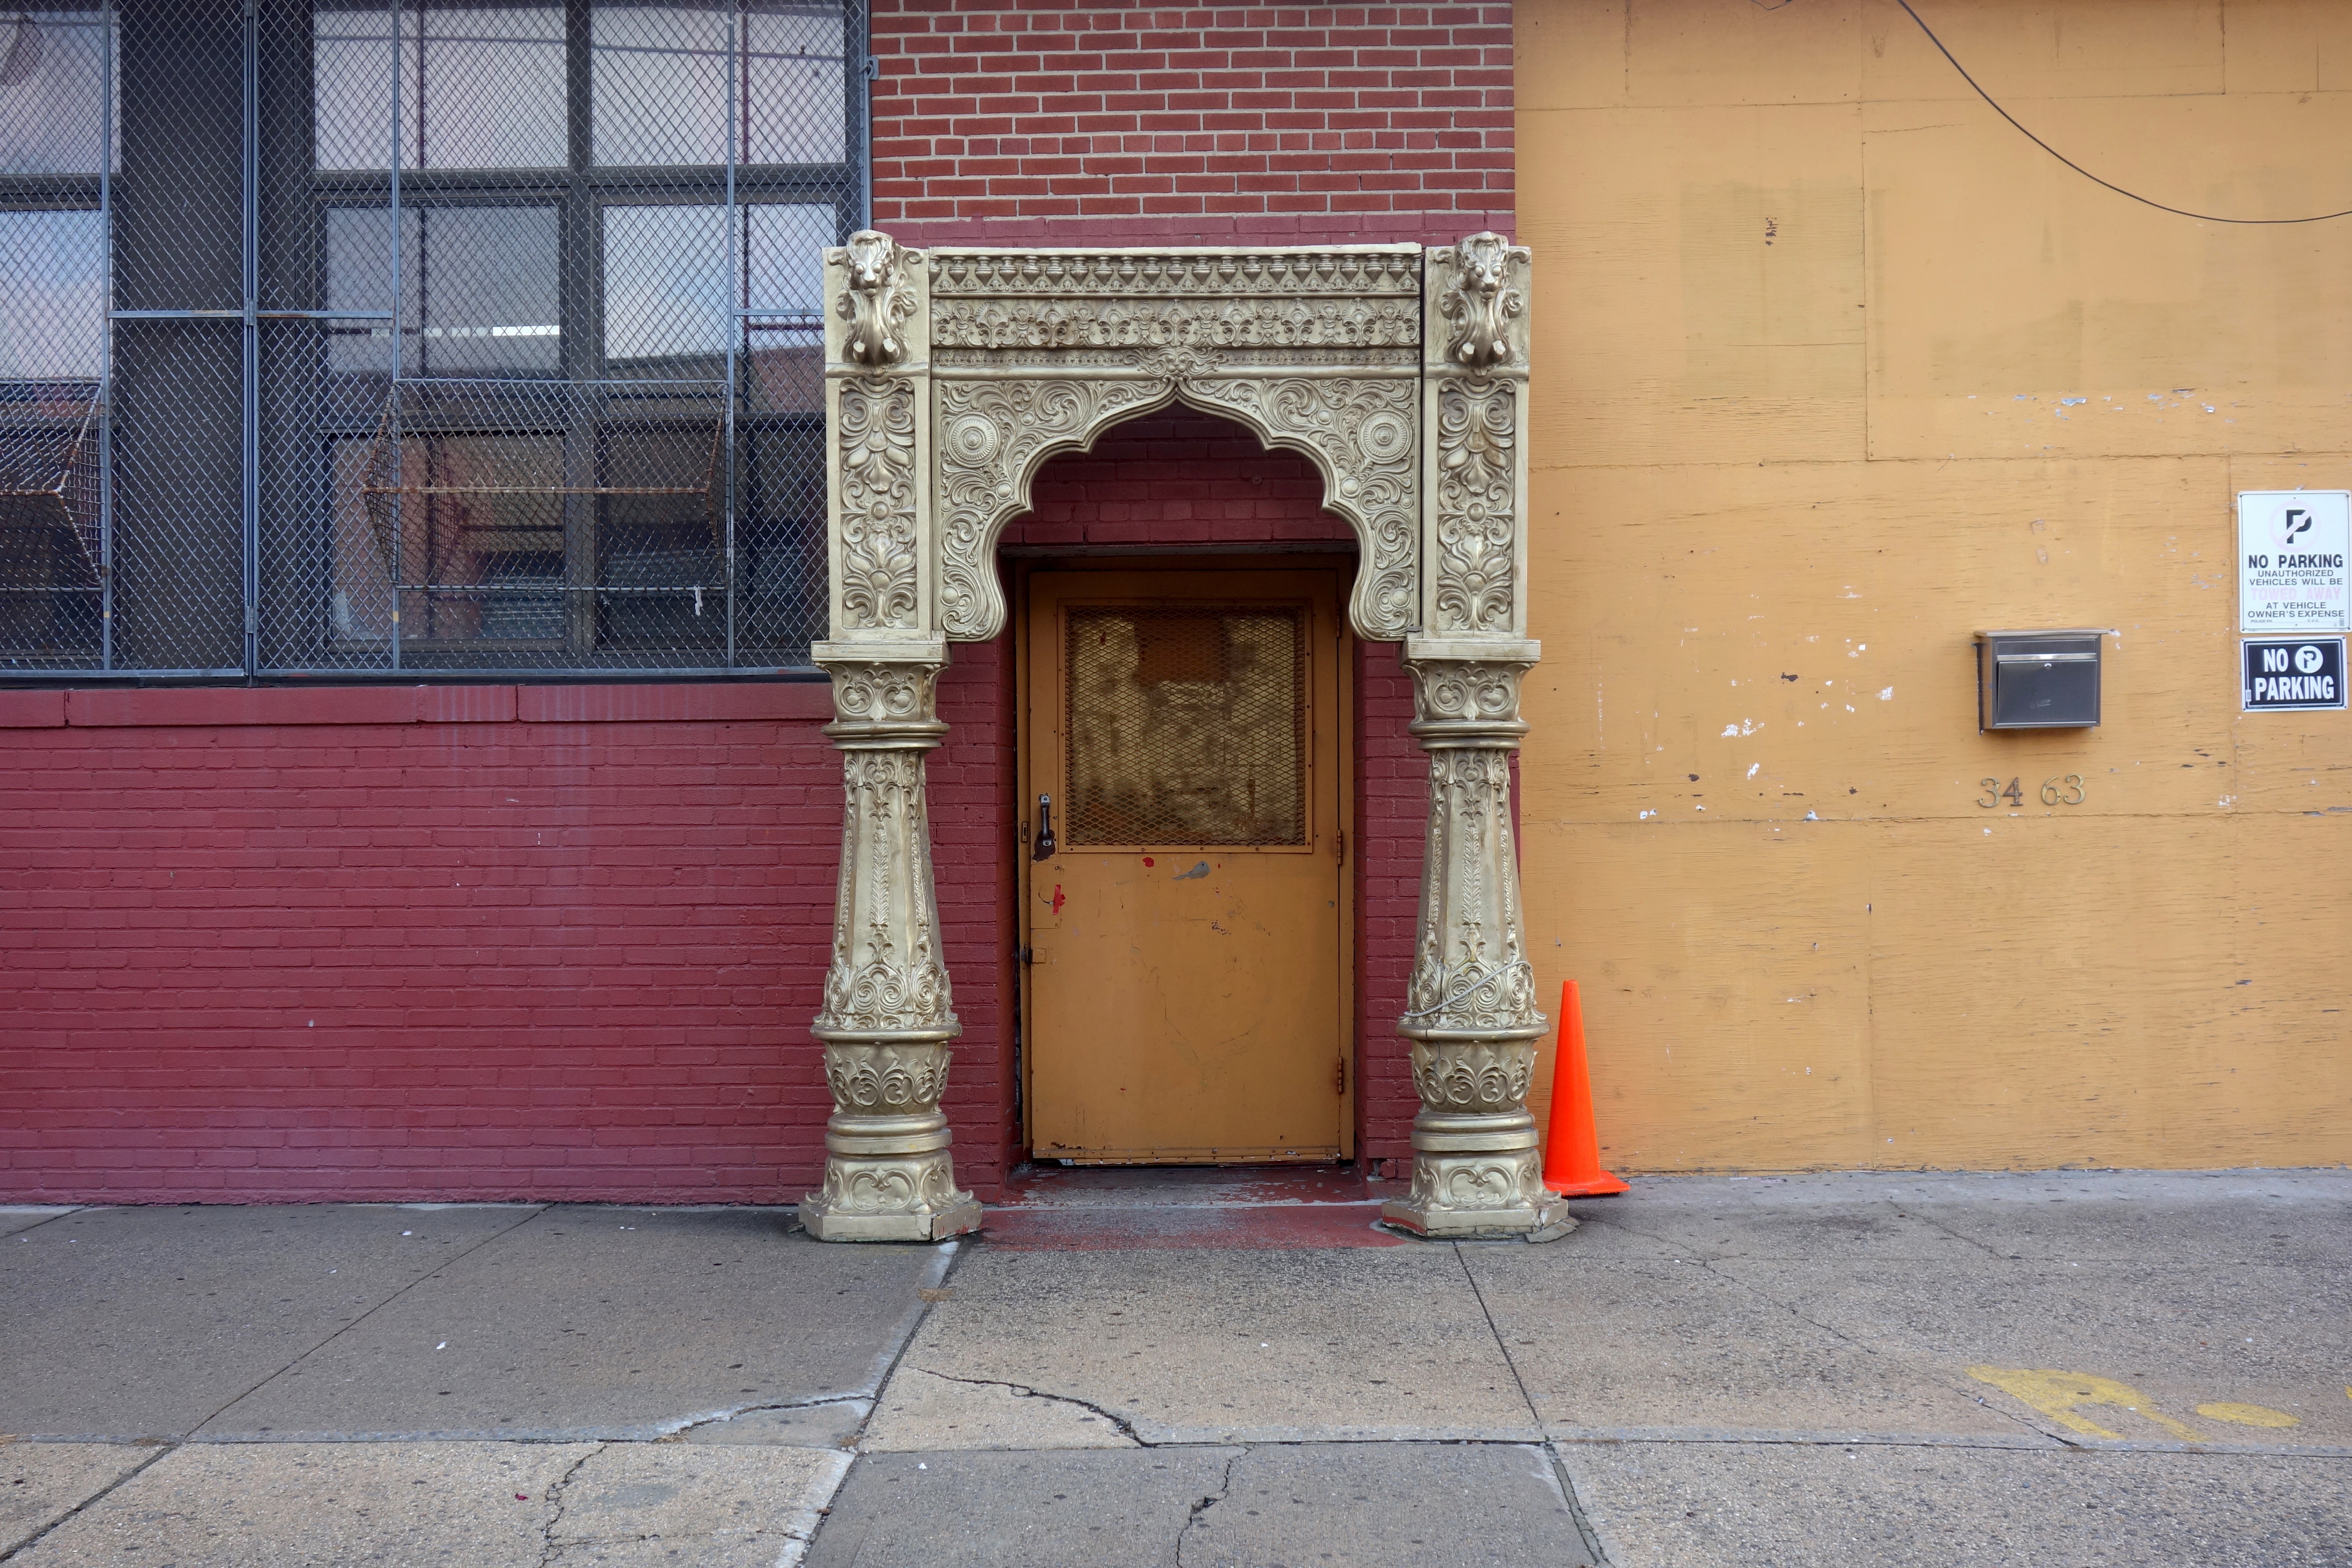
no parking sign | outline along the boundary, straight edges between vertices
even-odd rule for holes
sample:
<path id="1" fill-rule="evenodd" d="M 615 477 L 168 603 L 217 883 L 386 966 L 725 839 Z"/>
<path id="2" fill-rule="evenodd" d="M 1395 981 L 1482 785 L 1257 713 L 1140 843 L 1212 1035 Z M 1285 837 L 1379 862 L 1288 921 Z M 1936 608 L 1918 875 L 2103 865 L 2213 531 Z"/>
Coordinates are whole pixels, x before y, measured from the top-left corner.
<path id="1" fill-rule="evenodd" d="M 2344 709 L 2347 705 L 2345 676 L 2345 639 L 2341 637 L 2247 639 L 2242 643 L 2244 666 L 2242 705 L 2245 711 Z"/>

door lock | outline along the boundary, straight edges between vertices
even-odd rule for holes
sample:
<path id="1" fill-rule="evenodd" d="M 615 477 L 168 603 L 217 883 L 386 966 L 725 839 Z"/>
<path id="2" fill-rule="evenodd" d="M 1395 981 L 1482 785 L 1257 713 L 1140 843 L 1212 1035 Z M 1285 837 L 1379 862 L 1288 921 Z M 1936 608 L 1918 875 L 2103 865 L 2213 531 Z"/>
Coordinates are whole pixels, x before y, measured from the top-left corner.
<path id="1" fill-rule="evenodd" d="M 1052 824 L 1052 805 L 1050 795 L 1041 794 L 1038 798 L 1039 826 L 1032 850 L 1033 861 L 1042 861 L 1052 857 L 1055 853 L 1056 844 Z"/>

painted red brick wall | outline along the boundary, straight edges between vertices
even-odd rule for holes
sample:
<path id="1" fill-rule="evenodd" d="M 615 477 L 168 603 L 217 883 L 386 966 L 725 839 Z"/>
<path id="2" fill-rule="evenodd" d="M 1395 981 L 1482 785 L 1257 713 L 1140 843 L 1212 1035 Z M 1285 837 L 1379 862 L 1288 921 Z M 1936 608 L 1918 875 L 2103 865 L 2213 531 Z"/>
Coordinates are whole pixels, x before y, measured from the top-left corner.
<path id="1" fill-rule="evenodd" d="M 840 795 L 823 686 L 0 692 L 0 1193 L 23 1200 L 540 1197 L 669 1202 L 791 1200 L 815 1178 L 827 1100 L 809 1033 L 828 941 Z M 1512 223 L 1510 12 L 1507 5 L 1185 9 L 1056 0 L 877 0 L 875 220 L 910 243 L 1182 244 L 1442 240 Z M 948 1102 L 961 1179 L 987 1198 L 1019 1150 L 1013 1077 L 1013 672 L 1005 644 L 957 646 L 940 701 L 953 731 L 930 764 L 944 938 L 964 1031 Z M 1007 536 L 1021 547 L 1336 545 L 1312 466 L 1204 416 L 1172 411 L 1126 426 L 1039 476 L 1036 515 Z M 1358 658 L 1359 1147 L 1374 1160 L 1403 1155 L 1413 1100 L 1397 1037 L 1419 871 L 1422 773 L 1393 647 L 1366 646 Z"/>
<path id="2" fill-rule="evenodd" d="M 840 809 L 839 763 L 817 728 L 831 708 L 825 686 L 797 685 L 0 692 L 0 1193 L 19 1201 L 494 1198 L 778 1202 L 798 1197 L 820 1170 L 826 1098 L 809 1026 L 827 956 Z M 983 1121 L 971 1174 L 995 1176 Z"/>
<path id="3" fill-rule="evenodd" d="M 876 0 L 874 222 L 908 242 L 1213 244 L 1237 238 L 1265 242 L 1449 240 L 1482 228 L 1509 229 L 1513 205 L 1511 7 L 1507 4 L 1449 5 L 1167 6 L 1059 0 Z"/>

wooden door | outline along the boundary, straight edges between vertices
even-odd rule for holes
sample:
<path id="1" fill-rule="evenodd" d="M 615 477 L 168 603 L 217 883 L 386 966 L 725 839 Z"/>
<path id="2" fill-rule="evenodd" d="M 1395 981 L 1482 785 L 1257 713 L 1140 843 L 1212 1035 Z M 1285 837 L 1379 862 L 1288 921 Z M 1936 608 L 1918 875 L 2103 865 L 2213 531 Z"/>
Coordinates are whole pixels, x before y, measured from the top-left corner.
<path id="1" fill-rule="evenodd" d="M 1029 577 L 1024 701 L 1025 1047 L 1031 1144 L 1035 1156 L 1088 1163 L 1229 1163 L 1341 1159 L 1349 1152 L 1340 721 L 1342 633 L 1338 575 L 1324 570 L 1238 570 L 1227 572 L 1040 572 Z M 1041 795 L 1051 797 L 1052 852 L 1040 858 Z"/>

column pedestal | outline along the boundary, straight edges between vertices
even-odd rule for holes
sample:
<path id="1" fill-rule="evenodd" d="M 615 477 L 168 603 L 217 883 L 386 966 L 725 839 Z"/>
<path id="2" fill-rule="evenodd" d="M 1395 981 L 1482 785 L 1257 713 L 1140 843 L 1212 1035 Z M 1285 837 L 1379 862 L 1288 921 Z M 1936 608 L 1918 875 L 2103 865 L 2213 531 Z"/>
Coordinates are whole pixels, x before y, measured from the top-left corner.
<path id="1" fill-rule="evenodd" d="M 1416 687 L 1416 718 L 1410 729 L 1429 756 L 1430 801 L 1415 963 L 1399 1033 L 1410 1041 L 1413 1078 L 1422 1103 L 1412 1128 L 1413 1168 L 1410 1194 L 1382 1205 L 1384 1223 L 1431 1237 L 1503 1237 L 1573 1226 L 1560 1200 L 1541 1185 L 1539 1134 L 1525 1102 L 1546 1020 L 1535 1006 L 1533 973 L 1524 956 L 1516 851 L 1510 815 L 1509 759 L 1527 726 L 1517 715 L 1519 679 L 1536 659 L 1535 645 L 1522 641 L 1410 638 L 1404 661 Z"/>
<path id="2" fill-rule="evenodd" d="M 940 1108 L 958 1024 L 937 944 L 937 914 L 925 789 L 925 755 L 946 732 L 935 713 L 935 688 L 945 661 L 944 644 L 932 640 L 876 645 L 819 644 L 814 658 L 833 676 L 837 718 L 825 731 L 844 754 L 845 805 L 833 952 L 822 1008 L 811 1031 L 824 1043 L 826 1076 L 835 1105 L 826 1129 L 826 1163 L 822 1190 L 804 1196 L 798 1213 L 804 1228 L 820 1240 L 931 1241 L 980 1228 L 981 1205 L 955 1185 L 947 1121 Z"/>

